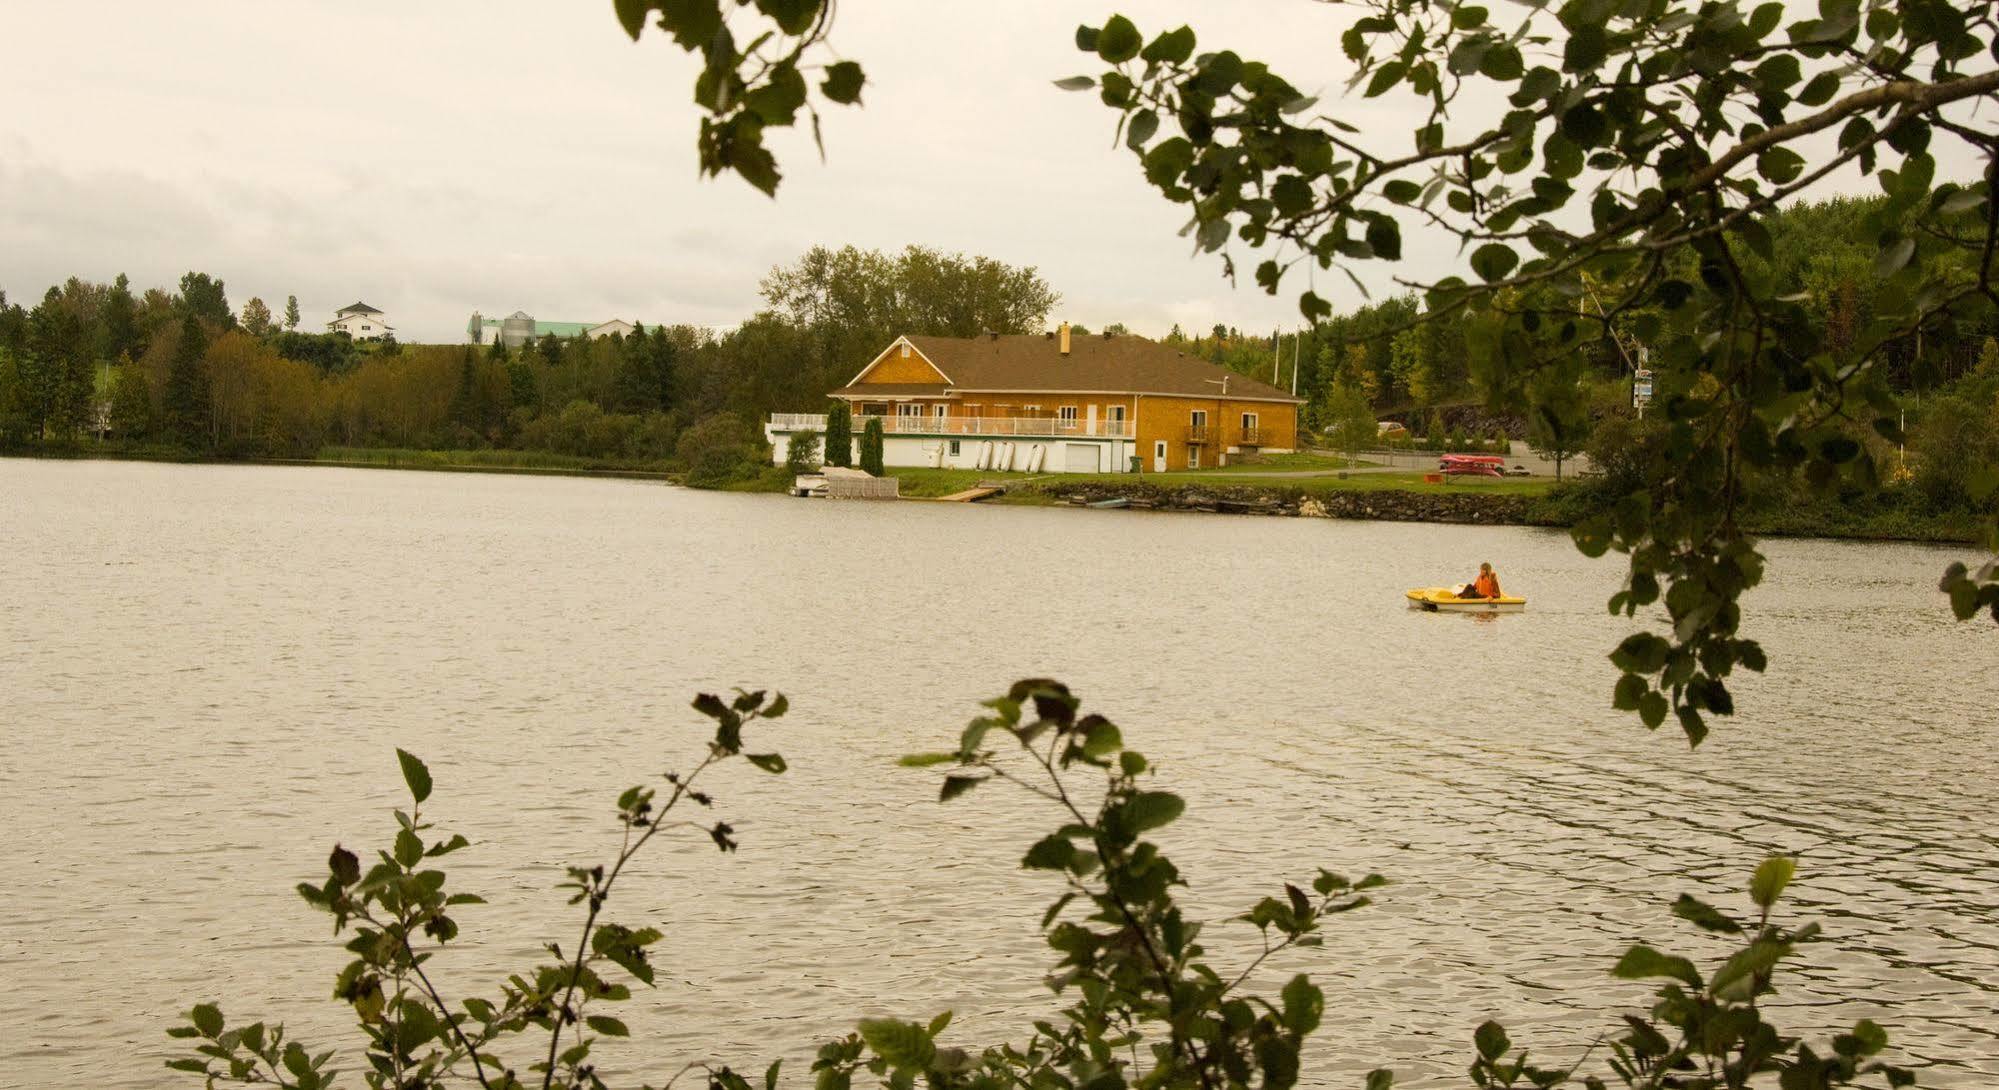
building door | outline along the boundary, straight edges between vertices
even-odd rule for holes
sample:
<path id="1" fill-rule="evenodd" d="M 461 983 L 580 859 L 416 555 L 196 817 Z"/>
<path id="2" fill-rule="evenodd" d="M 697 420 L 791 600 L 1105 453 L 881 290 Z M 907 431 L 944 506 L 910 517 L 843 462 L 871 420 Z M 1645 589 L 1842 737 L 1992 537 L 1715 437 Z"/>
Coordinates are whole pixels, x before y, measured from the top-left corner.
<path id="1" fill-rule="evenodd" d="M 1093 403 L 1086 406 L 1086 427 L 1085 434 L 1092 435 L 1098 434 L 1097 422 L 1098 416 L 1098 406 Z"/>
<path id="2" fill-rule="evenodd" d="M 1168 443 L 1164 440 L 1156 440 L 1154 445 L 1153 466 L 1155 472 L 1166 473 L 1168 456 Z"/>
<path id="3" fill-rule="evenodd" d="M 1122 426 L 1126 419 L 1126 406 L 1120 404 L 1108 405 L 1108 420 L 1111 426 L 1107 430 L 1107 434 L 1118 435 L 1125 434 Z"/>
<path id="4" fill-rule="evenodd" d="M 1067 443 L 1065 453 L 1065 467 L 1066 472 L 1087 473 L 1096 473 L 1101 471 L 1100 445 L 1092 443 Z"/>

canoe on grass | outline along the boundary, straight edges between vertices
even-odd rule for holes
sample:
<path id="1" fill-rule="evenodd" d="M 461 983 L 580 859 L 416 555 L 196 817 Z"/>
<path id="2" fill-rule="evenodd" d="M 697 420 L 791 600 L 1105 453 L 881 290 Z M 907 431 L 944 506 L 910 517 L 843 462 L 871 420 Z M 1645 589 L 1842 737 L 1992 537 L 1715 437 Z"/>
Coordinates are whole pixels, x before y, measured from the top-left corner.
<path id="1" fill-rule="evenodd" d="M 1427 611 L 1472 612 L 1488 613 L 1503 612 L 1518 612 L 1524 609 L 1526 598 L 1504 595 L 1495 599 L 1464 599 L 1457 596 L 1455 587 L 1432 587 L 1407 590 L 1406 594 L 1410 607 Z"/>

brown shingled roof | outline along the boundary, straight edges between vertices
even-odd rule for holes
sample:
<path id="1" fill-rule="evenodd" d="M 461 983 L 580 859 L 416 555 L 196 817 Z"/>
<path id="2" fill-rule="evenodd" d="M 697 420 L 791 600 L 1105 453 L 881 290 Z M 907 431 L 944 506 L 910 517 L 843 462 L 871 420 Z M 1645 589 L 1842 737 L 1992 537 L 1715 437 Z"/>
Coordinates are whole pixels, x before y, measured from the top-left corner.
<path id="1" fill-rule="evenodd" d="M 911 336 L 905 338 L 950 380 L 950 386 L 894 384 L 858 384 L 834 391 L 833 396 L 940 394 L 946 392 L 1053 392 L 1057 391 L 1158 394 L 1201 397 L 1219 397 L 1225 377 L 1229 399 L 1269 400 L 1303 404 L 1304 398 L 1145 338 L 1129 335 L 1074 334 L 1071 339 L 1071 355 L 1061 355 L 1058 338 L 1044 335 L 1009 335 L 966 338 Z"/>

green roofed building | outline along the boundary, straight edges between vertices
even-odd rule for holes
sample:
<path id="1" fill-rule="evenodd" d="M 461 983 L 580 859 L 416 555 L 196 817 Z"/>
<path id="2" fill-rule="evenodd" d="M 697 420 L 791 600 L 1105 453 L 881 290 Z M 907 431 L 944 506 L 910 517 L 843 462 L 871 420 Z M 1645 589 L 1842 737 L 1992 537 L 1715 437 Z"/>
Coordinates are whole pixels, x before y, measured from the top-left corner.
<path id="1" fill-rule="evenodd" d="M 633 323 L 618 319 L 601 322 L 540 321 L 521 310 L 505 318 L 488 318 L 476 311 L 472 314 L 467 331 L 470 344 L 488 344 L 498 341 L 510 349 L 519 347 L 529 341 L 552 335 L 559 339 L 596 338 L 628 334 L 636 328 Z"/>

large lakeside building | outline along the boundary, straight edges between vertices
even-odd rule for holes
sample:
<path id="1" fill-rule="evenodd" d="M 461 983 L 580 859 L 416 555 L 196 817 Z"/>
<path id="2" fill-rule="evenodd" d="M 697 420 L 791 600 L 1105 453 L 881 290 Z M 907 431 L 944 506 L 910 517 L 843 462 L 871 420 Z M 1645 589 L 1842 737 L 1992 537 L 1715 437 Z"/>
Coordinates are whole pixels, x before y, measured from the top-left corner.
<path id="1" fill-rule="evenodd" d="M 1228 456 L 1251 452 L 1282 453 L 1296 448 L 1300 397 L 1145 338 L 1121 334 L 1072 335 L 1067 324 L 1041 336 L 987 334 L 973 339 L 901 335 L 831 397 L 850 405 L 857 442 L 869 417 L 882 420 L 885 466 L 1076 472 L 1153 472 L 1227 464 Z M 784 463 L 793 434 L 825 431 L 825 414 L 774 414 L 766 427 L 776 465 Z"/>
<path id="2" fill-rule="evenodd" d="M 496 341 L 511 349 L 552 334 L 559 339 L 594 338 L 629 334 L 637 327 L 632 323 L 618 318 L 603 322 L 568 322 L 539 320 L 523 311 L 517 311 L 505 318 L 486 318 L 479 312 L 473 312 L 467 327 L 468 341 L 473 344 L 490 344 Z"/>

